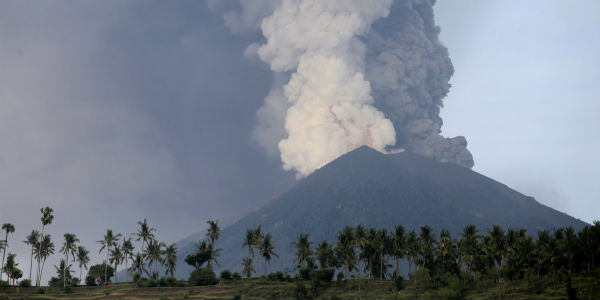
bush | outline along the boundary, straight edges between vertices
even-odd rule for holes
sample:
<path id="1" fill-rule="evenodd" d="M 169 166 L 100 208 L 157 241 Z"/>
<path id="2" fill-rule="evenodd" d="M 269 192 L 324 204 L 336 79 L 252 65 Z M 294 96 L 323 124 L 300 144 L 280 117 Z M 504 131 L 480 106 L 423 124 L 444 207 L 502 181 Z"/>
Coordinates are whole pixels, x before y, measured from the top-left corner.
<path id="1" fill-rule="evenodd" d="M 397 291 L 403 290 L 404 288 L 404 279 L 401 275 L 397 275 L 397 276 L 394 280 L 394 285 Z"/>
<path id="2" fill-rule="evenodd" d="M 133 276 L 133 282 L 137 282 L 142 278 L 142 274 L 138 272 L 136 272 Z"/>
<path id="3" fill-rule="evenodd" d="M 69 294 L 73 292 L 72 288 L 71 286 L 68 286 L 64 287 L 64 292 L 67 294 Z"/>
<path id="4" fill-rule="evenodd" d="M 31 287 L 31 280 L 27 279 L 25 279 L 21 281 L 20 280 L 19 285 L 21 287 Z"/>
<path id="5" fill-rule="evenodd" d="M 231 298 L 234 300 L 240 300 L 241 299 L 241 295 L 235 295 Z"/>
<path id="6" fill-rule="evenodd" d="M 271 281 L 284 281 L 284 276 L 282 272 L 280 271 L 276 271 L 278 272 L 270 273 L 268 274 L 267 279 Z"/>
<path id="7" fill-rule="evenodd" d="M 205 267 L 200 267 L 193 271 L 190 276 L 189 280 L 191 284 L 196 286 L 209 285 L 214 285 L 218 283 L 218 280 L 215 274 L 211 268 Z"/>
<path id="8" fill-rule="evenodd" d="M 86 276 L 85 280 L 85 284 L 88 286 L 95 286 L 97 285 L 96 281 L 94 277 L 87 275 L 89 276 Z"/>
<path id="9" fill-rule="evenodd" d="M 344 280 L 344 276 L 343 272 L 339 272 L 337 275 L 337 281 L 341 281 Z"/>
<path id="10" fill-rule="evenodd" d="M 220 274 L 220 278 L 226 280 L 232 280 L 233 278 L 233 276 L 230 270 L 223 270 Z"/>
<path id="11" fill-rule="evenodd" d="M 320 281 L 327 282 L 329 282 L 333 279 L 334 275 L 334 270 L 330 269 L 323 269 L 316 272 L 316 279 Z"/>
<path id="12" fill-rule="evenodd" d="M 299 270 L 299 278 L 302 280 L 306 280 L 310 279 L 310 274 L 312 270 L 309 268 L 302 268 L 300 269 Z"/>
<path id="13" fill-rule="evenodd" d="M 456 276 L 448 277 L 448 285 L 442 288 L 438 292 L 438 297 L 444 299 L 463 299 L 466 291 L 464 284 Z"/>
<path id="14" fill-rule="evenodd" d="M 294 290 L 294 293 L 293 293 L 296 299 L 309 299 L 308 289 L 302 284 L 298 283 L 300 284 L 297 284 Z"/>
<path id="15" fill-rule="evenodd" d="M 242 277 L 240 273 L 238 272 L 234 272 L 232 276 L 232 279 L 235 280 L 240 280 Z"/>
<path id="16" fill-rule="evenodd" d="M 177 282 L 177 279 L 175 277 L 169 276 L 171 277 L 167 277 L 166 276 L 165 281 L 167 285 L 168 286 L 172 287 L 176 286 Z"/>
<path id="17" fill-rule="evenodd" d="M 0 287 L 8 286 L 9 285 L 7 281 L 0 280 Z"/>
<path id="18" fill-rule="evenodd" d="M 73 277 L 71 280 L 71 281 L 70 285 L 73 286 L 79 286 L 80 284 L 80 279 L 78 278 Z"/>
<path id="19" fill-rule="evenodd" d="M 46 293 L 46 289 L 42 287 L 40 287 L 37 289 L 37 293 L 40 294 L 44 294 Z"/>
<path id="20" fill-rule="evenodd" d="M 150 286 L 149 285 L 149 283 L 147 278 L 142 278 L 140 279 L 136 282 L 137 286 L 142 288 Z"/>

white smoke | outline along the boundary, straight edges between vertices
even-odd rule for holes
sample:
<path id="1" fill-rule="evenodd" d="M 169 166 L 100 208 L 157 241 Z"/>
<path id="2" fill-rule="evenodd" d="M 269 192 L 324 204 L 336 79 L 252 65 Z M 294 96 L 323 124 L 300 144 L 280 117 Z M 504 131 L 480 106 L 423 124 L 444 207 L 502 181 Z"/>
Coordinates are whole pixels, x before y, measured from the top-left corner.
<path id="1" fill-rule="evenodd" d="M 287 137 L 277 143 L 284 169 L 297 171 L 299 177 L 307 175 L 341 155 L 361 145 L 366 145 L 383 152 L 386 146 L 395 144 L 395 131 L 391 122 L 373 106 L 370 83 L 365 80 L 364 71 L 365 46 L 358 37 L 368 31 L 372 22 L 388 14 L 391 0 L 364 1 L 360 0 L 333 1 L 311 0 L 284 0 L 275 9 L 271 15 L 263 19 L 261 27 L 266 43 L 259 46 L 257 52 L 260 59 L 269 64 L 274 72 L 292 71 L 291 79 L 282 89 L 289 106 L 285 118 Z M 258 116 L 268 116 L 269 107 L 282 108 L 272 102 L 282 98 L 276 97 L 278 87 L 274 87 Z"/>

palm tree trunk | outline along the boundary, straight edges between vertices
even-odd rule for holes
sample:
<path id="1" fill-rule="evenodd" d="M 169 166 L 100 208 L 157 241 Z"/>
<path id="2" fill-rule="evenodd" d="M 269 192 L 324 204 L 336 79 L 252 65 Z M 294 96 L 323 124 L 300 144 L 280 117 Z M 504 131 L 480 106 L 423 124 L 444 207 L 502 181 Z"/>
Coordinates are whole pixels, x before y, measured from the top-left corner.
<path id="1" fill-rule="evenodd" d="M 383 252 L 380 259 L 380 279 L 383 279 L 383 261 L 384 257 L 383 256 Z"/>
<path id="2" fill-rule="evenodd" d="M 118 283 L 118 278 L 117 273 L 118 275 L 118 268 L 117 270 L 118 266 L 116 259 L 115 261 L 115 283 Z"/>
<path id="3" fill-rule="evenodd" d="M 129 280 L 128 268 L 127 259 L 127 254 L 125 257 L 126 270 L 125 268 L 126 273 L 125 274 L 126 276 L 125 281 L 128 282 Z"/>
<path id="4" fill-rule="evenodd" d="M 110 247 L 107 247 L 107 257 L 105 265 L 105 282 L 103 283 L 108 284 L 107 277 L 107 269 L 109 261 L 109 257 Z"/>
<path id="5" fill-rule="evenodd" d="M 42 261 L 42 263 L 39 275 L 39 281 L 41 285 L 41 280 L 43 272 L 44 266 L 45 266 L 45 262 L 47 257 L 44 257 Z"/>
<path id="6" fill-rule="evenodd" d="M 40 266 L 41 257 L 40 253 L 38 253 L 37 262 L 37 267 L 36 282 L 36 286 L 40 286 L 41 277 L 40 276 L 41 271 Z M 42 230 L 41 232 L 39 244 L 39 248 L 38 251 L 42 250 L 41 249 L 41 239 L 43 239 L 44 235 L 45 225 L 43 224 Z"/>
<path id="7" fill-rule="evenodd" d="M 82 278 L 82 266 L 80 266 L 80 274 L 79 278 L 81 285 L 83 283 Z"/>
<path id="8" fill-rule="evenodd" d="M 8 234 L 8 230 L 7 228 L 5 240 L 4 241 L 5 243 L 3 251 L 2 264 L 0 266 L 0 282 L 2 279 L 2 275 L 3 273 L 1 269 L 2 269 L 4 265 L 4 261 L 6 252 L 6 248 L 8 247 L 7 238 Z M 9 275 L 7 271 L 7 275 L 9 279 L 10 277 L 10 273 Z"/>
<path id="9" fill-rule="evenodd" d="M 66 250 L 65 259 L 66 262 L 64 271 L 63 272 L 63 288 L 66 288 L 66 276 L 68 265 L 68 250 Z"/>
<path id="10" fill-rule="evenodd" d="M 399 257 L 396 257 L 396 276 L 399 276 Z"/>
<path id="11" fill-rule="evenodd" d="M 265 277 L 266 276 L 267 268 L 267 260 L 265 257 L 264 272 Z"/>
<path id="12" fill-rule="evenodd" d="M 30 266 L 29 279 L 31 282 L 32 268 L 33 252 L 34 254 L 33 245 L 32 247 L 30 259 Z"/>

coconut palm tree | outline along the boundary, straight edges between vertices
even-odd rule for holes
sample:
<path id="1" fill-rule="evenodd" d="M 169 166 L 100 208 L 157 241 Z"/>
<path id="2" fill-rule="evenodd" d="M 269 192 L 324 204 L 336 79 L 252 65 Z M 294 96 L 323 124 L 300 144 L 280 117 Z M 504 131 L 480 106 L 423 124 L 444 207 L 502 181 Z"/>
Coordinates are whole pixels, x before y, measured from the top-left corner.
<path id="1" fill-rule="evenodd" d="M 361 257 L 364 257 L 366 260 L 368 249 L 367 230 L 363 225 L 359 224 L 353 229 L 352 238 L 355 244 L 356 249 L 357 249 L 356 253 L 357 257 L 356 256 L 356 261 L 359 265 L 356 270 L 360 273 L 361 267 L 360 269 Z M 367 262 L 364 262 L 365 267 Z"/>
<path id="2" fill-rule="evenodd" d="M 393 242 L 393 246 L 392 255 L 396 261 L 396 265 L 395 276 L 399 276 L 399 260 L 404 257 L 406 250 L 406 233 L 405 228 L 401 225 L 397 225 L 394 229 Z"/>
<path id="3" fill-rule="evenodd" d="M 76 255 L 76 259 L 79 264 L 80 270 L 80 275 L 79 277 L 81 283 L 82 281 L 82 272 L 83 268 L 88 269 L 87 265 L 90 261 L 89 252 L 86 248 L 82 246 L 78 246 Z"/>
<path id="4" fill-rule="evenodd" d="M 208 220 L 207 223 L 209 226 L 206 236 L 208 237 L 210 241 L 210 245 L 213 246 L 215 241 L 220 238 L 220 228 L 218 224 L 218 221 Z"/>
<path id="5" fill-rule="evenodd" d="M 65 281 L 70 281 L 72 272 L 71 267 L 72 265 L 67 264 L 64 259 L 61 259 L 59 265 L 59 266 L 54 265 L 54 266 L 59 277 L 62 276 L 66 277 L 62 279 Z"/>
<path id="6" fill-rule="evenodd" d="M 253 246 L 258 249 L 263 241 L 264 235 L 263 236 L 261 225 L 259 225 L 254 229 L 254 233 L 253 235 L 254 239 L 253 242 Z"/>
<path id="7" fill-rule="evenodd" d="M 136 233 L 132 234 L 137 237 L 136 241 L 140 241 L 141 239 L 142 244 L 140 249 L 140 253 L 144 253 L 143 252 L 145 248 L 145 243 L 146 243 L 150 240 L 154 239 L 154 234 L 155 228 L 150 227 L 146 219 L 144 219 L 143 222 L 139 221 L 137 223 L 140 227 L 140 229 Z"/>
<path id="8" fill-rule="evenodd" d="M 38 285 L 40 284 L 46 260 L 50 255 L 54 254 L 55 246 L 51 239 L 51 235 L 47 234 L 40 239 L 40 243 L 37 246 L 35 250 L 34 255 L 41 264 L 37 278 Z"/>
<path id="9" fill-rule="evenodd" d="M 66 265 L 69 265 L 69 253 L 74 259 L 77 248 L 76 243 L 80 241 L 79 240 L 76 236 L 75 234 L 67 233 L 63 235 L 65 240 L 64 240 L 62 248 L 61 247 L 60 252 L 64 254 L 65 256 Z M 63 287 L 66 287 L 66 281 L 67 277 L 65 272 L 63 279 Z M 66 273 L 66 268 L 65 271 Z"/>
<path id="10" fill-rule="evenodd" d="M 472 224 L 469 224 L 464 227 L 461 234 L 462 238 L 459 245 L 459 249 L 461 254 L 461 257 L 470 273 L 475 269 L 475 264 L 480 247 L 480 235 L 477 233 L 479 232 L 476 226 Z"/>
<path id="11" fill-rule="evenodd" d="M 339 262 L 342 266 L 344 273 L 344 278 L 349 278 L 349 273 L 355 269 L 356 265 L 356 258 L 354 249 L 353 228 L 347 226 L 339 232 L 338 232 L 336 245 L 335 248 L 336 255 Z"/>
<path id="12" fill-rule="evenodd" d="M 6 233 L 4 241 L 4 248 L 3 252 L 2 263 L 0 266 L 4 266 L 4 261 L 6 252 L 6 248 L 8 248 L 8 237 L 9 233 L 14 233 L 15 229 L 14 225 L 13 225 L 10 223 L 4 223 L 2 226 L 2 230 Z M 2 276 L 3 272 L 0 271 L 0 280 L 2 280 Z M 10 276 L 10 272 L 9 273 L 8 271 L 7 276 Z"/>
<path id="13" fill-rule="evenodd" d="M 42 228 L 40 236 L 41 237 L 40 242 L 41 243 L 43 238 L 46 238 L 44 234 L 45 230 L 45 226 L 51 224 L 53 220 L 54 216 L 53 213 L 53 209 L 48 206 L 45 207 L 40 209 L 40 211 L 42 214 L 41 220 L 42 226 Z M 36 286 L 40 286 L 42 268 L 41 263 L 42 256 L 38 256 L 37 259 L 37 269 L 36 282 Z M 39 247 L 40 251 L 43 248 L 40 244 Z"/>
<path id="14" fill-rule="evenodd" d="M 16 268 L 17 264 L 18 265 L 15 261 L 16 254 L 10 253 L 9 252 L 6 262 L 6 264 L 3 264 L 1 269 L 0 271 L 7 273 L 7 282 L 11 283 L 10 282 L 11 278 L 11 274 L 13 273 Z"/>
<path id="15" fill-rule="evenodd" d="M 118 271 L 118 265 L 122 264 L 123 258 L 123 254 L 119 245 L 115 243 L 115 245 L 111 251 L 110 250 L 110 255 L 109 262 L 114 265 L 115 282 L 118 282 L 118 275 L 117 277 Z"/>
<path id="16" fill-rule="evenodd" d="M 105 275 L 104 282 L 108 283 L 107 278 L 108 272 L 107 274 L 107 269 L 109 262 L 109 256 L 111 247 L 112 247 L 116 246 L 122 234 L 118 234 L 114 235 L 112 230 L 111 229 L 107 229 L 106 233 L 103 239 L 96 242 L 101 244 L 102 246 L 99 251 L 100 254 L 105 248 L 106 250 Z"/>
<path id="17" fill-rule="evenodd" d="M 244 248 L 244 247 L 248 247 L 249 253 L 251 257 L 254 257 L 254 251 L 253 246 L 255 245 L 255 241 L 254 234 L 255 233 L 254 229 L 247 229 L 245 238 L 243 242 L 241 247 Z"/>
<path id="18" fill-rule="evenodd" d="M 458 267 L 456 264 L 457 254 L 457 249 L 456 242 L 451 236 L 450 232 L 445 229 L 441 229 L 439 241 L 437 244 L 436 255 L 440 265 L 443 273 L 451 272 L 458 275 L 459 272 Z"/>
<path id="19" fill-rule="evenodd" d="M 32 232 L 27 236 L 25 241 L 22 241 L 26 244 L 31 246 L 30 262 L 30 266 L 29 279 L 31 282 L 32 268 L 33 259 L 34 251 L 34 247 L 35 249 L 37 243 L 39 243 L 40 236 L 40 232 L 36 230 L 32 230 Z"/>
<path id="20" fill-rule="evenodd" d="M 132 261 L 132 265 L 128 270 L 129 272 L 142 274 L 144 273 L 148 273 L 148 271 L 146 270 L 143 257 L 141 253 L 137 253 L 133 259 Z"/>
<path id="21" fill-rule="evenodd" d="M 158 275 L 156 269 L 152 267 L 157 262 L 161 264 L 163 263 L 162 257 L 163 247 L 165 247 L 165 244 L 154 239 L 149 240 L 143 255 L 148 262 L 150 269 L 151 274 L 148 274 L 155 279 Z"/>
<path id="22" fill-rule="evenodd" d="M 254 267 L 253 266 L 253 259 L 249 257 L 250 258 L 244 258 L 242 262 L 242 273 L 246 278 L 250 278 L 252 277 L 252 273 L 255 273 L 256 275 L 256 271 Z"/>
<path id="23" fill-rule="evenodd" d="M 309 240 L 309 235 L 301 233 L 298 238 L 297 242 L 293 242 L 290 244 L 296 248 L 296 254 L 295 252 L 296 262 L 302 267 L 307 267 L 310 259 L 313 254 L 313 250 L 311 248 L 311 244 L 312 244 Z"/>
<path id="24" fill-rule="evenodd" d="M 264 237 L 259 247 L 260 253 L 263 257 L 265 261 L 264 274 L 266 277 L 267 267 L 267 262 L 271 260 L 272 256 L 279 257 L 274 251 L 274 247 L 272 243 L 272 237 L 270 233 L 267 233 Z"/>
<path id="25" fill-rule="evenodd" d="M 126 239 L 124 237 L 121 249 L 125 263 L 125 269 L 128 270 L 128 259 L 133 259 L 133 255 L 134 247 L 131 241 L 131 237 Z M 128 271 L 126 271 L 126 281 L 128 281 L 128 275 L 129 275 Z"/>
<path id="26" fill-rule="evenodd" d="M 174 242 L 166 248 L 164 252 L 165 255 L 164 260 L 166 268 L 165 275 L 169 274 L 173 276 L 176 269 L 177 254 L 178 248 L 177 250 L 177 246 Z"/>
<path id="27" fill-rule="evenodd" d="M 317 247 L 315 252 L 321 269 L 325 269 L 336 265 L 335 256 L 334 251 L 326 240 L 322 240 Z"/>
<path id="28" fill-rule="evenodd" d="M 411 274 L 412 266 L 414 262 L 415 262 L 419 251 L 418 242 L 418 238 L 416 232 L 412 230 L 410 230 L 407 236 L 407 246 L 406 248 L 407 252 L 406 252 L 408 260 L 409 268 L 409 274 Z"/>

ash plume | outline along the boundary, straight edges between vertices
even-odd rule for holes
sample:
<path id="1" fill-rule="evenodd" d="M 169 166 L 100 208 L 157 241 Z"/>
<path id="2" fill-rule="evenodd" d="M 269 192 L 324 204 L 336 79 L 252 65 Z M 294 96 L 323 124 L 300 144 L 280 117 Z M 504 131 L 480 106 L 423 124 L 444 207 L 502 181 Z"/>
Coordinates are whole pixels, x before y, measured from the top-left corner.
<path id="1" fill-rule="evenodd" d="M 443 99 L 449 91 L 449 80 L 454 71 L 447 49 L 439 42 L 439 27 L 435 25 L 433 14 L 434 1 L 427 0 L 327 1 L 314 0 L 252 1 L 240 0 L 240 11 L 229 11 L 222 16 L 234 34 L 260 27 L 265 42 L 250 44 L 244 55 L 258 58 L 269 65 L 274 74 L 273 86 L 263 105 L 257 113 L 257 123 L 252 136 L 268 153 L 279 153 L 284 169 L 297 171 L 299 177 L 307 175 L 341 155 L 361 145 L 367 145 L 382 152 L 400 148 L 442 161 L 454 163 L 469 168 L 475 164 L 464 137 L 446 138 L 440 135 L 442 122 L 439 115 Z"/>

